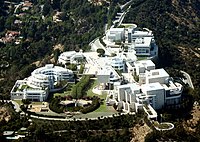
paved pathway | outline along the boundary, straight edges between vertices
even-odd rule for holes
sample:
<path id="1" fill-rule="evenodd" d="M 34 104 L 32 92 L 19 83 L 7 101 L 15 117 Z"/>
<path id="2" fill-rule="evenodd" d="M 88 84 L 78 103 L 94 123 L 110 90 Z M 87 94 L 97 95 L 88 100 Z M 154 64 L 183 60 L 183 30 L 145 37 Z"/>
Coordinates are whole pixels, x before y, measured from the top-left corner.
<path id="1" fill-rule="evenodd" d="M 95 120 L 109 118 L 109 117 L 112 118 L 114 114 L 114 116 L 119 116 L 119 114 L 118 113 L 114 113 L 110 112 L 111 113 L 101 112 L 94 112 L 96 113 L 93 113 L 89 114 L 91 113 L 86 114 L 76 115 L 70 118 L 69 117 L 63 118 L 58 118 L 44 117 L 32 115 L 29 116 L 32 118 L 46 120 L 61 121 L 74 121 L 78 120 L 80 121 L 91 120 Z M 125 113 L 120 113 L 123 114 L 127 114 Z"/>
<path id="2" fill-rule="evenodd" d="M 194 89 L 194 88 L 190 75 L 184 71 L 181 71 L 182 74 L 183 72 L 183 74 L 186 78 L 186 83 L 188 83 L 191 88 Z"/>
<path id="3" fill-rule="evenodd" d="M 10 103 L 11 101 L 14 106 L 15 111 L 17 112 L 21 111 L 20 105 L 16 102 L 12 100 L 10 100 Z"/>
<path id="4" fill-rule="evenodd" d="M 125 6 L 130 5 L 133 0 L 131 0 L 129 1 L 123 5 L 120 6 L 120 7 L 122 10 Z"/>

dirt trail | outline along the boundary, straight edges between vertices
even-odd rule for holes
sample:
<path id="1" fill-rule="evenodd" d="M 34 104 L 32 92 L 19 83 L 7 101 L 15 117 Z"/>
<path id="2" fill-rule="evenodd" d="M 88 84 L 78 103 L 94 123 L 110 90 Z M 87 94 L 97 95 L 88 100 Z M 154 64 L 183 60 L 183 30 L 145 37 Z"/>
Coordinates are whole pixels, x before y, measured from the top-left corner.
<path id="1" fill-rule="evenodd" d="M 138 124 L 134 127 L 132 131 L 133 137 L 131 141 L 132 142 L 144 142 L 145 141 L 145 137 L 148 133 L 152 132 L 151 128 L 150 127 L 146 125 L 146 124 L 145 122 L 143 126 L 142 126 Z"/>

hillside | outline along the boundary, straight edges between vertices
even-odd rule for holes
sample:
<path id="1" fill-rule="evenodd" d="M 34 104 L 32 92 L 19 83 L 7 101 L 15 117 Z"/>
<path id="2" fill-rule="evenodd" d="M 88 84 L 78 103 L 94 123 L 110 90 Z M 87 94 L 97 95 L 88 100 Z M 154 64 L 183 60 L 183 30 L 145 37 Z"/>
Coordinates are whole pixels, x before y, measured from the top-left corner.
<path id="1" fill-rule="evenodd" d="M 154 0 L 142 0 L 144 1 L 135 0 L 135 2 L 132 6 L 129 13 L 126 16 L 124 22 L 133 23 L 137 23 L 141 27 L 149 27 L 155 33 L 155 37 L 159 47 L 159 60 L 160 58 L 159 67 L 171 67 L 175 69 L 179 69 L 183 70 L 187 72 L 191 75 L 195 88 L 196 94 L 199 98 L 198 93 L 199 95 L 200 90 L 199 86 L 200 82 L 200 37 L 200 0 L 189 1 L 191 0 L 164 0 L 160 1 Z"/>
<path id="2" fill-rule="evenodd" d="M 61 51 L 60 49 L 54 49 L 58 45 L 64 46 L 63 47 L 62 51 L 75 50 L 83 49 L 84 51 L 89 49 L 88 43 L 98 36 L 102 35 L 105 22 L 107 21 L 107 10 L 106 6 L 96 6 L 86 0 L 53 0 L 55 1 L 47 0 L 30 0 L 23 3 L 19 3 L 23 0 L 11 0 L 9 1 L 1 1 L 0 4 L 0 49 L 0 55 L 2 58 L 0 60 L 0 85 L 5 87 L 0 87 L 0 94 L 4 95 L 4 97 L 9 98 L 9 93 L 16 80 L 24 78 L 30 75 L 31 72 L 36 68 L 35 63 L 39 62 L 41 66 L 57 59 Z"/>
<path id="3" fill-rule="evenodd" d="M 123 22 L 134 23 L 138 24 L 140 28 L 146 27 L 150 28 L 155 34 L 156 41 L 159 47 L 159 67 L 162 67 L 170 69 L 174 69 L 183 70 L 189 73 L 192 79 L 195 89 L 189 91 L 193 96 L 193 98 L 199 102 L 200 94 L 200 55 L 200 4 L 200 0 L 189 1 L 191 0 L 164 0 L 160 1 L 154 0 L 134 0 L 134 3 L 127 14 Z M 178 119 L 172 122 L 175 124 L 175 129 L 170 132 L 160 132 L 154 131 L 146 136 L 145 141 L 199 141 L 199 135 L 200 121 L 196 122 L 191 122 L 193 126 L 187 125 L 186 127 L 187 122 L 190 121 L 196 120 L 194 116 L 199 114 L 195 111 L 190 111 L 192 112 L 189 118 L 184 117 L 184 119 Z M 196 131 L 187 131 L 192 127 Z M 171 76 L 173 76 L 174 72 L 171 72 Z M 176 111 L 175 113 L 172 115 L 176 115 Z"/>

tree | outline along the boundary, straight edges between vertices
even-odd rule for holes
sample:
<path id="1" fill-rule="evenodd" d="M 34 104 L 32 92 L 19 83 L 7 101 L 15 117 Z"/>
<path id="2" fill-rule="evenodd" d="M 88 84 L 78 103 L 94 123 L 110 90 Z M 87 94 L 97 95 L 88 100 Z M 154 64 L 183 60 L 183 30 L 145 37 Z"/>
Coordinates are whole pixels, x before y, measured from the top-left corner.
<path id="1" fill-rule="evenodd" d="M 45 4 L 44 4 L 42 13 L 45 17 L 46 16 L 51 13 L 52 8 L 49 1 L 47 0 L 46 0 Z"/>
<path id="2" fill-rule="evenodd" d="M 5 21 L 3 17 L 0 17 L 0 32 L 2 32 L 3 31 L 5 27 L 4 28 L 5 22 Z"/>
<path id="3" fill-rule="evenodd" d="M 69 18 L 66 12 L 62 12 L 59 17 L 60 17 L 60 20 L 65 21 L 69 19 Z"/>
<path id="4" fill-rule="evenodd" d="M 57 63 L 59 54 L 60 54 L 60 50 L 59 49 L 55 49 L 54 52 L 54 57 L 55 63 Z"/>
<path id="5" fill-rule="evenodd" d="M 99 56 L 103 56 L 105 54 L 105 50 L 101 48 L 98 48 L 97 51 L 98 54 L 99 52 Z"/>
<path id="6" fill-rule="evenodd" d="M 35 141 L 38 141 L 43 140 L 45 136 L 45 132 L 43 127 L 41 126 L 37 127 L 36 128 L 35 133 L 34 138 L 35 136 Z"/>
<path id="7" fill-rule="evenodd" d="M 70 70 L 75 71 L 77 70 L 77 65 L 75 64 L 70 64 Z"/>
<path id="8" fill-rule="evenodd" d="M 14 23 L 15 17 L 13 16 L 9 16 L 6 20 L 5 25 L 4 25 L 7 29 L 12 30 L 14 30 Z"/>
<path id="9" fill-rule="evenodd" d="M 79 74 L 82 74 L 84 70 L 84 65 L 82 63 L 80 66 Z"/>
<path id="10" fill-rule="evenodd" d="M 22 99 L 22 103 L 26 105 L 28 105 L 32 103 L 27 99 Z"/>

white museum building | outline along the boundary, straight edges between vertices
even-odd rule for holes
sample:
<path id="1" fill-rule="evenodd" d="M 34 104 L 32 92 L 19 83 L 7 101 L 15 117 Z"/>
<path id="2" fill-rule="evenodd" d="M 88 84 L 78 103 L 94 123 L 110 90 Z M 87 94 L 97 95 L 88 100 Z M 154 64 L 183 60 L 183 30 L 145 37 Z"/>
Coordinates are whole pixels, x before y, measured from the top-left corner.
<path id="1" fill-rule="evenodd" d="M 48 64 L 43 67 L 36 69 L 32 72 L 30 77 L 26 78 L 23 80 L 17 80 L 11 91 L 11 98 L 12 100 L 17 99 L 28 99 L 36 101 L 43 101 L 47 98 L 50 91 L 54 90 L 56 84 L 64 80 L 68 81 L 73 79 L 74 75 L 72 71 L 63 67 L 55 66 L 52 64 Z"/>

